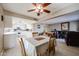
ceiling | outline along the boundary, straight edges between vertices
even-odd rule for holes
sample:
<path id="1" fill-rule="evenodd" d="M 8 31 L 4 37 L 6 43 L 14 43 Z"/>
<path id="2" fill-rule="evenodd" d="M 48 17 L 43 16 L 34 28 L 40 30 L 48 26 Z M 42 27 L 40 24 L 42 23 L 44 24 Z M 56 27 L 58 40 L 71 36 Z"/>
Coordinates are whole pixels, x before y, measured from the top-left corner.
<path id="1" fill-rule="evenodd" d="M 51 19 L 46 21 L 42 21 L 41 23 L 48 24 L 52 24 L 65 22 L 75 21 L 79 21 L 79 10 L 71 13 L 69 13 L 64 15 L 56 18 Z M 39 21 L 39 23 L 40 23 L 40 22 Z"/>
<path id="2" fill-rule="evenodd" d="M 36 16 L 38 15 L 34 12 L 27 12 L 27 10 L 31 9 L 35 6 L 32 5 L 32 3 L 3 3 L 2 5 L 5 10 L 9 11 L 23 15 L 32 17 L 38 19 L 38 20 L 44 18 L 49 16 L 47 15 L 52 15 L 58 11 L 59 11 L 72 4 L 70 3 L 53 3 L 46 7 L 46 9 L 50 10 L 52 12 L 50 14 L 44 13 L 39 16 Z"/>
<path id="3" fill-rule="evenodd" d="M 34 12 L 27 12 L 27 10 L 31 9 L 35 6 L 32 5 L 32 3 L 3 3 L 1 4 L 5 12 L 6 11 L 12 12 L 16 14 L 20 14 L 20 18 L 21 16 L 24 17 L 24 18 L 29 20 L 32 18 L 35 19 L 39 20 L 37 22 L 37 23 L 41 23 L 50 24 L 58 23 L 72 21 L 79 20 L 79 4 L 77 3 L 52 3 L 45 8 L 51 11 L 51 13 L 50 14 L 44 13 L 39 16 L 36 16 L 38 15 Z M 11 14 L 11 13 L 10 12 L 10 14 Z M 61 15 L 61 16 L 60 17 L 60 15 Z M 58 16 L 59 16 L 59 17 L 58 18 Z M 30 18 L 30 17 L 31 17 L 31 18 Z"/>

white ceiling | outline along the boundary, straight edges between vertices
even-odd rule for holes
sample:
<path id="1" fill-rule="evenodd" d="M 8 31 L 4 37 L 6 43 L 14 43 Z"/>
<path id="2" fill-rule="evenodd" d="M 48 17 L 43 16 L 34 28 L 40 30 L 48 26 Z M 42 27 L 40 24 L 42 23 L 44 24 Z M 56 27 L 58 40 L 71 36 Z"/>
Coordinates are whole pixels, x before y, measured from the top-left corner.
<path id="1" fill-rule="evenodd" d="M 5 10 L 16 13 L 27 16 L 38 19 L 38 22 L 36 23 L 40 23 L 51 24 L 64 22 L 71 21 L 79 20 L 79 4 L 75 3 L 70 4 L 72 3 L 53 3 L 46 7 L 46 9 L 50 10 L 52 12 L 50 14 L 44 13 L 42 15 L 38 16 L 37 15 L 35 12 L 27 12 L 27 10 L 31 9 L 35 6 L 32 5 L 32 3 L 3 3 L 2 5 Z M 54 18 L 52 18 L 60 15 L 64 15 L 62 14 L 66 14 L 66 15 L 60 17 Z M 78 11 L 77 12 L 77 10 L 78 10 Z M 75 12 L 74 13 L 74 11 L 75 11 Z M 67 13 L 68 13 L 69 14 L 67 14 Z"/>
<path id="2" fill-rule="evenodd" d="M 55 18 L 45 21 L 42 21 L 41 23 L 48 24 L 52 24 L 65 22 L 74 21 L 78 21 L 79 19 L 79 10 L 71 13 L 69 13 L 68 14 Z M 40 23 L 40 22 L 39 22 L 39 23 Z"/>
<path id="3" fill-rule="evenodd" d="M 3 3 L 2 5 L 4 9 L 9 11 L 21 14 L 27 16 L 31 16 L 31 17 L 39 19 L 47 17 L 49 15 L 51 15 L 56 12 L 59 11 L 64 8 L 70 5 L 72 4 L 70 3 L 53 3 L 49 5 L 46 9 L 50 10 L 52 12 L 49 14 L 45 13 L 41 14 L 43 15 L 37 16 L 35 12 L 27 12 L 27 10 L 32 9 L 34 6 L 33 7 L 32 3 Z"/>

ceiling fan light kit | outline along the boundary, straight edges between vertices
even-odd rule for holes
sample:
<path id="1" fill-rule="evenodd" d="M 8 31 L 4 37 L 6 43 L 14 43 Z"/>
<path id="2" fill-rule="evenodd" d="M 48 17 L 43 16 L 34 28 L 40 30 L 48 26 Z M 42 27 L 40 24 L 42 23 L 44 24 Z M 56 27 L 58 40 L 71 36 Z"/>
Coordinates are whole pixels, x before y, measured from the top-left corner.
<path id="1" fill-rule="evenodd" d="M 49 13 L 51 12 L 44 7 L 46 7 L 51 3 L 31 3 L 33 4 L 35 8 L 30 10 L 28 10 L 28 12 L 32 12 L 32 11 L 36 12 L 37 16 L 40 16 L 40 14 L 44 13 L 42 12 Z"/>

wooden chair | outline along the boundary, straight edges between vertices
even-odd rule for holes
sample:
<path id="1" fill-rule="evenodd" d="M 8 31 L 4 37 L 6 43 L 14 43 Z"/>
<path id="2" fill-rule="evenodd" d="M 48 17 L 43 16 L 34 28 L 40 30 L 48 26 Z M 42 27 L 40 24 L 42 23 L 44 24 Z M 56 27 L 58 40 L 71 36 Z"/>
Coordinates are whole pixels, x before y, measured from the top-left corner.
<path id="1" fill-rule="evenodd" d="M 51 35 L 49 40 L 47 49 L 43 52 L 38 55 L 43 56 L 47 56 L 45 55 L 50 56 L 52 52 L 52 55 L 55 55 L 55 51 L 56 39 L 55 37 L 51 37 Z"/>
<path id="2" fill-rule="evenodd" d="M 38 32 L 32 32 L 33 37 L 38 36 Z"/>
<path id="3" fill-rule="evenodd" d="M 54 37 L 50 37 L 48 45 L 48 49 L 46 50 L 49 52 L 46 52 L 50 55 L 52 52 L 54 56 L 55 52 L 56 38 Z"/>
<path id="4" fill-rule="evenodd" d="M 23 56 L 26 56 L 26 53 L 23 40 L 24 39 L 20 38 L 19 41 L 21 49 L 21 52 Z"/>
<path id="5" fill-rule="evenodd" d="M 43 34 L 49 36 L 47 37 L 53 36 L 53 32 L 46 32 Z"/>

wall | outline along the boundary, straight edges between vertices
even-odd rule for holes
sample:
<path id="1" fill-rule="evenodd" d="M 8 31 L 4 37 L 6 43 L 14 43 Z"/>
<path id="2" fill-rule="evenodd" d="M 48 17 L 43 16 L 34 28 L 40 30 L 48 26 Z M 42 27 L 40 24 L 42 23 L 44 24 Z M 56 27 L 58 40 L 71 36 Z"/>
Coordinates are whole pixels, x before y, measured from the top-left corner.
<path id="1" fill-rule="evenodd" d="M 70 31 L 78 31 L 77 26 L 77 22 L 70 22 Z"/>
<path id="2" fill-rule="evenodd" d="M 5 15 L 4 17 L 5 21 L 4 19 L 5 24 L 5 28 L 12 28 L 12 17 L 10 16 Z"/>
<path id="3" fill-rule="evenodd" d="M 34 24 L 33 29 L 34 32 L 38 32 L 41 33 L 45 31 L 46 32 L 48 32 L 55 28 L 61 29 L 57 27 L 59 27 L 58 24 L 54 25 L 56 27 L 53 27 L 53 25 L 44 24 L 40 24 L 36 23 L 38 24 Z M 38 28 L 38 25 L 40 25 L 40 28 Z"/>
<path id="4" fill-rule="evenodd" d="M 3 15 L 3 11 L 1 7 L 1 4 L 0 7 L 0 55 L 2 55 L 3 43 L 3 35 L 4 25 L 2 20 L 1 22 L 1 15 Z"/>
<path id="5" fill-rule="evenodd" d="M 36 32 L 41 33 L 45 31 L 45 25 L 43 24 L 34 24 L 33 27 L 33 31 Z M 40 28 L 38 28 L 38 25 L 40 25 Z"/>
<path id="6" fill-rule="evenodd" d="M 61 30 L 61 24 L 54 24 L 50 26 L 50 31 L 51 31 L 55 29 L 59 30 L 60 32 Z"/>
<path id="7" fill-rule="evenodd" d="M 34 28 L 35 26 L 34 31 L 38 32 L 49 31 L 53 31 L 55 29 L 61 31 L 61 24 L 59 22 L 58 24 L 54 24 L 48 25 L 44 24 L 40 24 L 40 28 L 39 30 L 37 26 L 38 24 L 35 25 Z M 70 22 L 70 29 L 68 30 L 73 31 L 79 31 L 79 22 L 77 21 L 74 21 Z"/>
<path id="8" fill-rule="evenodd" d="M 70 31 L 79 31 L 79 22 L 77 21 L 74 21 L 70 22 Z M 53 24 L 51 25 L 49 30 L 51 31 L 55 29 L 60 30 L 61 30 L 61 24 Z"/>

